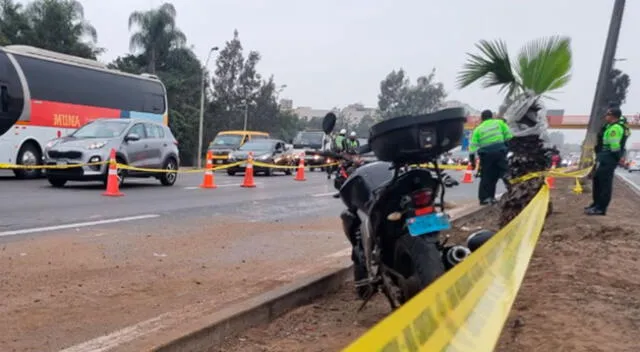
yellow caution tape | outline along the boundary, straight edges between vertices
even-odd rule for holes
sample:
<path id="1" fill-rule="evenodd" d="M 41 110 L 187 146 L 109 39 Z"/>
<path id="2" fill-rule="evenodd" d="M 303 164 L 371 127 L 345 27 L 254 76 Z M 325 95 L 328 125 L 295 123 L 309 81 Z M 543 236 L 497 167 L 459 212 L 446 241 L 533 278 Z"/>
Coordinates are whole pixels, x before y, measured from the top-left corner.
<path id="1" fill-rule="evenodd" d="M 300 166 L 296 165 L 282 165 L 270 164 L 257 161 L 253 161 L 254 166 L 271 168 L 278 169 L 296 169 Z M 339 164 L 340 163 L 327 163 L 329 164 L 313 165 L 305 165 L 305 168 L 321 168 L 335 166 Z"/>
<path id="2" fill-rule="evenodd" d="M 402 351 L 463 351 L 486 352 L 493 351 L 521 284 L 544 223 L 550 196 L 549 187 L 543 186 L 536 196 L 520 214 L 471 255 L 390 315 L 376 325 L 343 351 L 349 352 L 360 351 L 372 352 L 379 351 L 389 352 Z"/>
<path id="3" fill-rule="evenodd" d="M 7 164 L 0 164 L 0 169 L 66 169 L 77 168 L 87 166 L 92 166 L 108 164 L 110 161 L 103 161 L 99 162 L 80 164 L 54 165 L 29 165 Z"/>
<path id="4" fill-rule="evenodd" d="M 179 170 L 181 169 L 175 170 L 164 169 L 146 168 L 141 168 L 119 163 L 117 165 L 117 169 L 122 169 L 134 171 L 153 173 L 153 172 L 158 173 L 201 173 L 207 171 L 207 169 L 195 169 Z M 236 162 L 234 163 L 216 166 L 211 168 L 211 171 L 221 170 L 233 167 L 242 164 L 242 162 Z"/>

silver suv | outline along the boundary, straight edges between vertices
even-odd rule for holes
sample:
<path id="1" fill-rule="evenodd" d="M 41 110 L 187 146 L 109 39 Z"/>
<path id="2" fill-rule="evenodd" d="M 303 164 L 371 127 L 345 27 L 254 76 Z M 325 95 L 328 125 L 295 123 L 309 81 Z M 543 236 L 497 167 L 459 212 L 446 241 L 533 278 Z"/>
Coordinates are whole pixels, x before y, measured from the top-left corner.
<path id="1" fill-rule="evenodd" d="M 139 168 L 173 170 L 178 170 L 179 160 L 179 152 L 176 140 L 168 127 L 148 120 L 137 119 L 101 118 L 88 123 L 78 129 L 68 136 L 55 139 L 51 141 L 45 146 L 44 155 L 44 165 L 64 165 L 96 163 L 109 160 L 111 149 L 115 149 L 117 162 Z M 63 187 L 67 181 L 102 181 L 106 183 L 107 178 L 108 164 L 95 165 L 69 168 L 51 169 L 46 170 L 47 177 L 50 184 L 55 187 Z M 118 174 L 120 185 L 124 182 L 125 177 L 156 177 L 162 185 L 169 186 L 173 185 L 177 178 L 177 172 L 146 172 L 118 169 Z"/>

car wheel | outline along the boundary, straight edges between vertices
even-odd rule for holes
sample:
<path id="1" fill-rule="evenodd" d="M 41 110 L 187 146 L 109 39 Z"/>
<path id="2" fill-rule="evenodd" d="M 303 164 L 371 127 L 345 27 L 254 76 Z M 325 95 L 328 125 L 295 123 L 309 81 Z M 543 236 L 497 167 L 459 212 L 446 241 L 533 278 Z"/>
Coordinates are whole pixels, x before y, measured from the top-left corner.
<path id="1" fill-rule="evenodd" d="M 67 180 L 62 178 L 54 177 L 48 177 L 48 181 L 51 185 L 52 186 L 56 188 L 62 188 L 66 184 Z"/>
<path id="2" fill-rule="evenodd" d="M 310 167 L 310 169 L 308 169 L 312 172 L 315 171 L 315 167 Z"/>
<path id="3" fill-rule="evenodd" d="M 229 169 L 227 169 L 227 174 L 230 176 L 234 176 L 236 174 L 235 171 L 233 171 Z"/>
<path id="4" fill-rule="evenodd" d="M 292 175 L 292 169 L 288 169 L 290 168 L 284 170 L 285 174 L 285 175 L 289 176 Z"/>
<path id="5" fill-rule="evenodd" d="M 163 186 L 170 186 L 174 185 L 177 179 L 178 173 L 177 175 L 178 166 L 176 160 L 172 158 L 170 158 L 165 161 L 163 169 L 168 172 L 163 172 L 160 178 L 160 181 Z M 176 170 L 171 172 L 170 170 Z"/>
<path id="6" fill-rule="evenodd" d="M 273 174 L 273 169 L 269 167 L 264 171 L 265 176 L 272 176 Z"/>
<path id="7" fill-rule="evenodd" d="M 37 145 L 28 142 L 23 145 L 20 150 L 17 157 L 17 165 L 23 165 L 28 166 L 41 165 L 42 163 L 42 155 Z M 31 179 L 40 177 L 42 173 L 42 169 L 14 169 L 13 171 L 15 176 L 20 179 Z"/>

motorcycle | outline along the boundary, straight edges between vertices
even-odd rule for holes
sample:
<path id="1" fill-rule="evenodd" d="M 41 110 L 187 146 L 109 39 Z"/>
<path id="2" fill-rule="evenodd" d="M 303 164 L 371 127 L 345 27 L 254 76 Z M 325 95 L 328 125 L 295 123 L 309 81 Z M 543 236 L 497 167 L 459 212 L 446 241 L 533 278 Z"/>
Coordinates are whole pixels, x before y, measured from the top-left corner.
<path id="1" fill-rule="evenodd" d="M 451 228 L 449 218 L 444 209 L 444 189 L 455 186 L 456 182 L 444 174 L 437 166 L 438 156 L 460 144 L 466 119 L 464 109 L 455 108 L 424 115 L 399 117 L 383 121 L 371 127 L 370 143 L 360 148 L 359 155 L 373 151 L 379 161 L 372 162 L 344 172 L 345 179 L 341 185 L 336 184 L 340 198 L 347 208 L 340 214 L 344 232 L 352 246 L 352 258 L 356 291 L 363 302 L 360 309 L 378 292 L 382 292 L 386 297 L 392 309 L 399 307 L 471 253 L 470 246 L 472 240 L 475 249 L 493 234 L 486 230 L 483 234 L 473 233 L 467 240 L 467 246 L 457 245 L 447 245 L 447 238 L 440 240 L 440 233 Z M 335 114 L 328 112 L 323 121 L 323 130 L 328 134 L 333 130 L 336 120 Z M 430 162 L 435 166 L 431 169 L 411 166 Z M 345 155 L 332 155 L 336 159 L 346 160 Z"/>

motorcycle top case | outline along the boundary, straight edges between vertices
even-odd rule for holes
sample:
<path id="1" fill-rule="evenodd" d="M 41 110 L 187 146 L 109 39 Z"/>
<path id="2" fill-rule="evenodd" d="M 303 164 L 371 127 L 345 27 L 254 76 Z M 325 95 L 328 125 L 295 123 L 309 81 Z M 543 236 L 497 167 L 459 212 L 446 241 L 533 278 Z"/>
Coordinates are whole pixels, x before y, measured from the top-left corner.
<path id="1" fill-rule="evenodd" d="M 466 121 L 466 113 L 464 108 L 450 108 L 428 114 L 416 115 L 409 115 L 392 118 L 373 125 L 370 130 L 369 143 L 373 152 L 379 160 L 397 163 L 417 163 L 430 161 L 459 145 L 464 133 L 464 125 Z"/>

